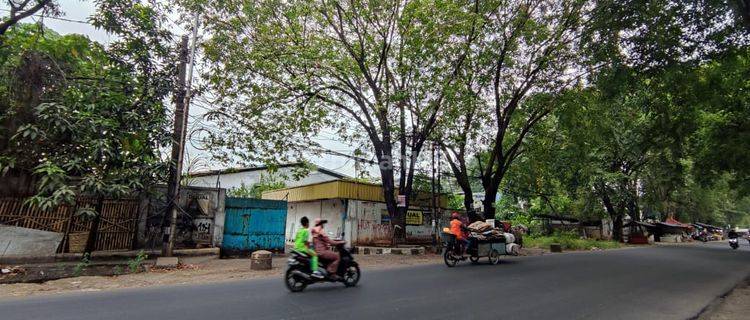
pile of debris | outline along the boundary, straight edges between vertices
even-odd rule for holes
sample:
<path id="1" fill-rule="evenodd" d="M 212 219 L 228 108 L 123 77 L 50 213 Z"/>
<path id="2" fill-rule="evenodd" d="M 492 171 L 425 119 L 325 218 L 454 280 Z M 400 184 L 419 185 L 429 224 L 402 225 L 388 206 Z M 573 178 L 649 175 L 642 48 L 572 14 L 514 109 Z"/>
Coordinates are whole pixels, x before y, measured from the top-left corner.
<path id="1" fill-rule="evenodd" d="M 491 241 L 496 242 L 515 243 L 515 237 L 510 233 L 505 232 L 499 228 L 495 227 L 488 223 L 481 221 L 476 221 L 468 226 L 467 228 L 470 232 L 469 236 L 476 239 L 480 241 Z"/>
<path id="2" fill-rule="evenodd" d="M 22 268 L 18 266 L 13 267 L 7 266 L 9 267 L 1 267 L 0 270 L 0 276 L 5 275 L 21 274 L 25 272 L 25 269 Z"/>

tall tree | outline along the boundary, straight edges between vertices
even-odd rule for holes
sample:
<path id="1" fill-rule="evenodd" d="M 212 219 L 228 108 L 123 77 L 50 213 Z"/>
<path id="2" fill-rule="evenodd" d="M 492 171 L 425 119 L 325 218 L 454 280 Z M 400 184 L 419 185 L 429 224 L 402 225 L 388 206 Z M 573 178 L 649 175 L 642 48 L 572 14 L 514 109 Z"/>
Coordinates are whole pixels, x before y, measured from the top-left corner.
<path id="1" fill-rule="evenodd" d="M 476 46 L 471 65 L 472 69 L 465 72 L 465 84 L 467 95 L 478 99 L 479 108 L 473 103 L 461 103 L 455 106 L 463 116 L 459 125 L 444 131 L 449 136 L 443 140 L 451 168 L 465 193 L 472 194 L 466 181 L 470 180 L 470 161 L 477 163 L 478 175 L 485 193 L 484 214 L 486 218 L 495 218 L 494 203 L 504 177 L 511 165 L 523 152 L 524 141 L 535 125 L 551 111 L 555 104 L 554 99 L 548 99 L 546 103 L 526 104 L 530 94 L 554 93 L 563 90 L 575 82 L 578 77 L 575 66 L 578 61 L 575 54 L 591 5 L 588 1 L 563 1 L 527 0 L 523 1 L 499 1 L 488 11 L 485 26 Z M 473 122 L 481 122 L 482 126 L 477 128 Z M 474 154 L 467 155 L 470 146 Z"/>
<path id="2" fill-rule="evenodd" d="M 398 208 L 396 192 L 410 199 L 416 166 L 423 148 L 441 114 L 443 103 L 451 94 L 481 25 L 480 11 L 483 1 L 319 1 L 248 1 L 206 2 L 202 8 L 211 38 L 204 47 L 211 65 L 207 72 L 211 90 L 217 93 L 215 120 L 229 132 L 213 137 L 223 146 L 246 160 L 284 159 L 285 154 L 293 153 L 298 156 L 310 146 L 309 137 L 323 126 L 336 126 L 342 136 L 364 142 L 365 149 L 372 151 L 379 163 L 385 201 L 395 227 L 395 239 L 403 238 L 405 208 Z"/>
<path id="3" fill-rule="evenodd" d="M 42 13 L 53 16 L 60 15 L 59 7 L 55 0 L 6 0 L 6 3 L 10 9 L 8 11 L 8 17 L 3 17 L 0 21 L 0 45 L 4 43 L 3 36 L 10 27 L 14 26 L 22 20 L 38 13 Z"/>

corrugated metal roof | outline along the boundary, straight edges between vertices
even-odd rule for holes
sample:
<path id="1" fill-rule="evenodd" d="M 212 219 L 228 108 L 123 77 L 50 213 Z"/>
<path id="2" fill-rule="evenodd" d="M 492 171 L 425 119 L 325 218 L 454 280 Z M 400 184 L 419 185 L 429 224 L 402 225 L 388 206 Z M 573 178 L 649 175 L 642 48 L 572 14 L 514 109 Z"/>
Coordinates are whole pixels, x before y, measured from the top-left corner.
<path id="1" fill-rule="evenodd" d="M 202 171 L 190 173 L 186 174 L 191 177 L 201 177 L 218 175 L 222 175 L 246 172 L 257 171 L 264 171 L 272 169 L 268 166 L 259 166 L 255 167 L 249 167 L 231 168 L 216 170 Z M 348 176 L 338 172 L 315 165 L 311 165 L 311 171 L 316 171 L 341 179 L 349 178 Z M 300 167 L 306 165 L 303 163 L 291 163 L 287 164 L 281 164 L 276 166 L 275 169 L 295 167 Z"/>
<path id="2" fill-rule="evenodd" d="M 338 180 L 295 187 L 263 192 L 262 198 L 273 200 L 286 200 L 289 202 L 298 202 L 338 198 L 378 202 L 385 202 L 381 185 L 343 180 Z M 431 193 L 418 192 L 414 198 L 409 203 L 415 206 L 431 206 Z M 448 201 L 447 196 L 443 195 L 439 197 L 439 206 L 445 208 Z"/>

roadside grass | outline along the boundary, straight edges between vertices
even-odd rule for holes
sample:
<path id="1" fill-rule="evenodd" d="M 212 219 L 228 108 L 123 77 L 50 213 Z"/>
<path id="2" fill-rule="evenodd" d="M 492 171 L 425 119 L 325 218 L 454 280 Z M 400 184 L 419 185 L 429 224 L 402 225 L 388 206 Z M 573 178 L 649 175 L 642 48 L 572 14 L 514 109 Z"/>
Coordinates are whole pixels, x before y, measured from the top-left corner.
<path id="1" fill-rule="evenodd" d="M 578 235 L 569 233 L 557 233 L 549 236 L 524 236 L 523 241 L 524 247 L 549 249 L 551 244 L 560 244 L 563 250 L 581 250 L 604 249 L 610 249 L 619 248 L 623 246 L 621 243 L 613 241 L 586 239 L 581 239 Z"/>

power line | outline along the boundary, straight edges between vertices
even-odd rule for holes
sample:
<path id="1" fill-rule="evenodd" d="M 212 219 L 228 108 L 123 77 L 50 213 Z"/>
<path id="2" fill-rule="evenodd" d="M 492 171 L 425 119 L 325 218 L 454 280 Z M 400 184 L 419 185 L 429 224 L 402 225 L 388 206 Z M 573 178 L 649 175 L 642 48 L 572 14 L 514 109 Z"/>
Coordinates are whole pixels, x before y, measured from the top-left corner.
<path id="1" fill-rule="evenodd" d="M 49 16 L 38 14 L 34 15 L 29 16 L 31 17 L 36 17 L 46 19 L 50 19 L 62 21 L 67 22 L 77 23 L 81 24 L 85 24 L 93 26 L 94 25 L 89 22 L 81 20 L 70 19 L 58 17 Z M 11 10 L 2 8 L 0 8 L 0 11 L 11 12 Z"/>

